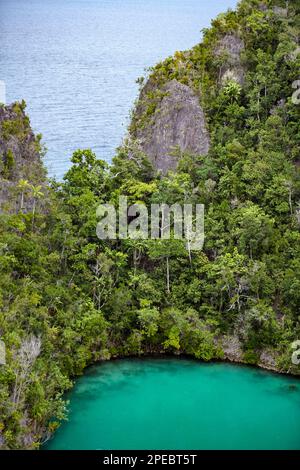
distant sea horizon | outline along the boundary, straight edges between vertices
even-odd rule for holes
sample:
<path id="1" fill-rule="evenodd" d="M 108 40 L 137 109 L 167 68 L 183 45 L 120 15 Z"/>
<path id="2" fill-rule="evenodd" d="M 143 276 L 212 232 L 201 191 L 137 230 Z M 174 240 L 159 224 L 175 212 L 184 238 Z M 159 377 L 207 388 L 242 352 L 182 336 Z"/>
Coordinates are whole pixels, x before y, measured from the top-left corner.
<path id="1" fill-rule="evenodd" d="M 126 133 L 130 112 L 138 95 L 137 78 L 146 74 L 145 70 L 177 51 L 190 48 L 201 41 L 201 30 L 210 25 L 210 21 L 220 13 L 236 6 L 238 0 L 219 0 L 211 3 L 206 0 L 96 0 L 0 0 L 0 79 L 6 83 L 6 104 L 24 99 L 27 104 L 27 109 L 34 132 L 43 134 L 43 142 L 48 149 L 44 159 L 49 175 L 61 179 L 69 167 L 72 152 L 79 148 L 91 148 L 98 157 L 110 162 Z"/>

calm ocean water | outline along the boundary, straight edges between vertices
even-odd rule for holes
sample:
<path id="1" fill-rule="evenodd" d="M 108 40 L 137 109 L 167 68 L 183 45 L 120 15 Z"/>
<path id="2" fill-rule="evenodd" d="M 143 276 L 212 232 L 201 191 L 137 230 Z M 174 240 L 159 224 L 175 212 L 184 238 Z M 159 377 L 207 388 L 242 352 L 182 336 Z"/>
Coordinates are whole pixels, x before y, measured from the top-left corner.
<path id="1" fill-rule="evenodd" d="M 201 40 L 201 28 L 209 26 L 211 18 L 230 7 L 236 7 L 236 0 L 132 0 L 0 0 L 0 80 L 6 81 L 7 103 L 25 98 L 34 131 L 42 133 L 48 150 L 45 160 L 50 175 L 61 178 L 68 168 L 71 154 L 76 148 L 92 148 L 100 157 L 110 161 L 116 148 L 121 142 L 126 130 L 130 111 L 137 96 L 138 86 L 135 82 L 138 77 L 144 74 L 143 70 L 176 51 L 189 48 Z"/>

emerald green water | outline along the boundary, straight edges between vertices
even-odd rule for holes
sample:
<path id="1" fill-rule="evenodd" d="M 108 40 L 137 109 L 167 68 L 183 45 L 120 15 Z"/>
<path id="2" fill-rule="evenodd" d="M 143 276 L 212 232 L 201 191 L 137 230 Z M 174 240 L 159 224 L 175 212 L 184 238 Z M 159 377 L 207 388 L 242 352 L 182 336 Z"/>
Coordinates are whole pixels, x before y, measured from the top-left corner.
<path id="1" fill-rule="evenodd" d="M 300 449 L 300 380 L 277 375 L 256 369 L 226 364 L 204 364 L 193 360 L 169 359 L 126 360 L 112 361 L 88 369 L 85 375 L 79 379 L 69 396 L 70 404 L 69 420 L 62 425 L 48 444 L 46 449 L 104 449 L 109 450 L 120 449 L 124 450 L 143 449 L 195 450 L 208 449 Z"/>

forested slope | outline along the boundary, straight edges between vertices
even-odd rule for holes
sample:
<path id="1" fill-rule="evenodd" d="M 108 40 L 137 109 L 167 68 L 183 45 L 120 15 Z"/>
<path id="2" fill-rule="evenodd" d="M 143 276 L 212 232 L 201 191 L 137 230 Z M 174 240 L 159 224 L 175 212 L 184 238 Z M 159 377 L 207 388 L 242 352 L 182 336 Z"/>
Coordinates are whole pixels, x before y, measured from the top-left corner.
<path id="1" fill-rule="evenodd" d="M 1 108 L 0 137 L 0 338 L 6 346 L 6 364 L 0 366 L 0 448 L 35 448 L 54 431 L 66 410 L 61 396 L 71 385 L 71 380 L 90 363 L 115 357 L 163 353 L 188 354 L 202 360 L 225 359 L 259 365 L 279 371 L 300 374 L 300 368 L 291 362 L 293 340 L 300 339 L 300 150 L 300 100 L 296 81 L 300 80 L 299 25 L 300 1 L 241 1 L 237 10 L 220 15 L 204 33 L 203 41 L 190 51 L 179 52 L 154 67 L 141 83 L 140 97 L 134 109 L 127 139 L 117 153 L 111 166 L 100 160 L 89 150 L 78 150 L 72 157 L 73 164 L 62 183 L 46 181 L 40 159 L 42 152 L 39 139 L 33 136 L 22 104 Z M 96 209 L 101 202 L 117 202 L 119 195 L 127 195 L 129 202 L 143 201 L 149 207 L 151 203 L 205 203 L 205 242 L 203 250 L 193 252 L 191 259 L 183 241 L 124 240 L 100 241 L 96 235 Z"/>

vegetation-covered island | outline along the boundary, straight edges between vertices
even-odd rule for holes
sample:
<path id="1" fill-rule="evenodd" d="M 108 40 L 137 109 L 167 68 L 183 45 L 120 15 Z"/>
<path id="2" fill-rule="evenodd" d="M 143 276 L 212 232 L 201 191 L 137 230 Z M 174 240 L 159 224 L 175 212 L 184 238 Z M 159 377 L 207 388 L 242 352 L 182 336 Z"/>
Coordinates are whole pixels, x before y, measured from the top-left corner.
<path id="1" fill-rule="evenodd" d="M 141 92 L 133 111 L 127 136 L 110 166 L 89 150 L 77 150 L 72 157 L 72 166 L 61 183 L 48 179 L 42 162 L 44 150 L 39 136 L 33 135 L 23 102 L 0 107 L 0 338 L 7 354 L 0 367 L 0 449 L 35 449 L 53 433 L 66 413 L 63 395 L 89 364 L 111 358 L 160 354 L 186 354 L 203 361 L 226 360 L 256 365 L 280 372 L 300 374 L 300 366 L 292 363 L 293 342 L 300 339 L 300 68 L 300 0 L 242 0 L 236 10 L 221 14 L 203 34 L 203 41 L 190 50 L 176 53 L 151 69 L 147 78 L 140 80 Z M 148 206 L 153 203 L 201 203 L 205 205 L 205 243 L 202 251 L 188 253 L 182 240 L 98 240 L 96 209 L 100 203 L 116 202 L 121 194 L 133 203 L 141 200 Z"/>

